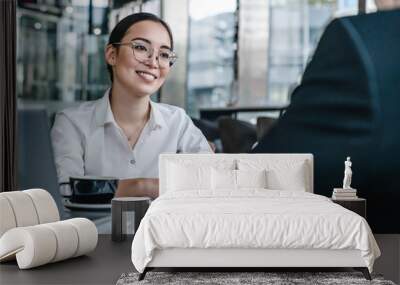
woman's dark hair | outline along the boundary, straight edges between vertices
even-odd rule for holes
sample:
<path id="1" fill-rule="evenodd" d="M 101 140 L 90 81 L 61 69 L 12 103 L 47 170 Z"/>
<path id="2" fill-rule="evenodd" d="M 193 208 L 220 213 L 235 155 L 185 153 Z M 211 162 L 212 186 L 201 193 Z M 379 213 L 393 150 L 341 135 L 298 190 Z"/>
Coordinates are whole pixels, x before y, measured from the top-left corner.
<path id="1" fill-rule="evenodd" d="M 141 12 L 142 13 L 138 13 L 132 14 L 124 18 L 119 22 L 117 24 L 113 29 L 111 33 L 109 38 L 108 45 L 120 42 L 125 35 L 129 28 L 135 24 L 142 21 L 151 21 L 159 23 L 166 29 L 169 35 L 171 44 L 171 50 L 173 50 L 173 38 L 172 33 L 167 23 L 157 16 L 153 14 Z M 110 75 L 111 82 L 113 82 L 113 73 L 111 65 L 107 64 L 107 68 Z"/>

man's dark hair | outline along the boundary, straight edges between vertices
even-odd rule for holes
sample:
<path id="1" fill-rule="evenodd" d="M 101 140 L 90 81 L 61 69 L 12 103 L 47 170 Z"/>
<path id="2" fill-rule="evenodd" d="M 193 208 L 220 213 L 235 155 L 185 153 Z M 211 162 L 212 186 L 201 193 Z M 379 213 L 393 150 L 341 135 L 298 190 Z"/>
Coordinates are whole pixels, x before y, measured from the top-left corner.
<path id="1" fill-rule="evenodd" d="M 111 33 L 109 38 L 108 45 L 120 42 L 130 27 L 139 22 L 144 21 L 151 21 L 159 23 L 166 29 L 169 35 L 171 44 L 171 50 L 173 50 L 173 40 L 172 33 L 167 23 L 157 16 L 153 14 L 149 13 L 145 13 L 141 12 L 142 13 L 138 13 L 132 14 L 126 17 L 119 22 L 114 28 Z M 110 76 L 111 82 L 113 82 L 113 73 L 111 65 L 107 64 L 107 68 Z M 117 46 L 114 47 L 118 48 Z"/>

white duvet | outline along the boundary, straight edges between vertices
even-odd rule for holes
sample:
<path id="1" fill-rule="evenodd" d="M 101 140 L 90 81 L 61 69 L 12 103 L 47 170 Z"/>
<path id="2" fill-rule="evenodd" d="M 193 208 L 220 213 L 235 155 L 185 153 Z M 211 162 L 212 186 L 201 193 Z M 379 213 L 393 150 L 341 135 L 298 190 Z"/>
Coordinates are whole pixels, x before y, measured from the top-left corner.
<path id="1" fill-rule="evenodd" d="M 136 269 L 141 273 L 152 258 L 155 249 L 175 248 L 271 248 L 278 249 L 282 248 L 321 249 L 359 249 L 371 273 L 374 261 L 380 255 L 380 251 L 365 219 L 354 213 L 334 203 L 324 196 L 304 192 L 250 189 L 227 194 L 221 193 L 219 197 L 203 195 L 199 196 L 197 191 L 174 192 L 165 194 L 154 201 L 141 222 L 133 241 L 132 248 L 132 261 Z"/>

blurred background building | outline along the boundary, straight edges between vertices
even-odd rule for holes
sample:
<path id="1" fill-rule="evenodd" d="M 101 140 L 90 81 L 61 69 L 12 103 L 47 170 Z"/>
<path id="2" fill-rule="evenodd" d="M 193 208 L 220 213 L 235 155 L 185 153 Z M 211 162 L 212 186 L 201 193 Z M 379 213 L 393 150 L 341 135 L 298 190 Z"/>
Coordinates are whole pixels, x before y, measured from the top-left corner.
<path id="1" fill-rule="evenodd" d="M 110 31 L 118 20 L 131 13 L 141 11 L 153 12 L 169 22 L 174 33 L 179 59 L 167 83 L 159 94 L 154 94 L 153 100 L 171 103 L 185 108 L 192 117 L 198 117 L 200 108 L 235 106 L 255 106 L 284 105 L 290 103 L 290 93 L 299 81 L 302 73 L 327 23 L 334 17 L 359 13 L 359 0 L 209 0 L 158 0 L 140 1 L 118 0 L 18 0 L 17 79 L 18 105 L 23 106 L 41 105 L 45 107 L 51 116 L 56 111 L 83 101 L 100 98 L 110 85 L 104 57 L 104 50 Z M 371 1 L 361 1 L 369 12 L 375 9 Z M 251 116 L 244 117 L 250 120 Z"/>

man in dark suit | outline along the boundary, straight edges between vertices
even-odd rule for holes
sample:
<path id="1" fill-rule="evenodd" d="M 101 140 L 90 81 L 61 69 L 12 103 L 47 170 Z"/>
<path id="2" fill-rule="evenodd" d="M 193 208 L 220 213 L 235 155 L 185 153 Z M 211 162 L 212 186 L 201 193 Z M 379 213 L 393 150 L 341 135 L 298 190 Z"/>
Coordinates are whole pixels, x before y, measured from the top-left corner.
<path id="1" fill-rule="evenodd" d="M 314 193 L 331 196 L 333 187 L 342 187 L 344 168 L 343 161 L 350 155 L 353 163 L 353 178 L 352 187 L 358 189 L 358 195 L 367 198 L 367 219 L 375 233 L 400 233 L 400 158 L 400 10 L 388 11 L 343 18 L 333 20 L 328 26 L 322 37 L 311 61 L 304 72 L 301 84 L 293 92 L 291 104 L 283 116 L 269 133 L 259 143 L 253 151 L 257 153 L 314 153 Z"/>

